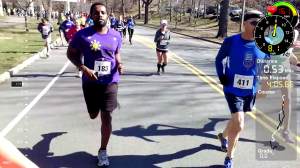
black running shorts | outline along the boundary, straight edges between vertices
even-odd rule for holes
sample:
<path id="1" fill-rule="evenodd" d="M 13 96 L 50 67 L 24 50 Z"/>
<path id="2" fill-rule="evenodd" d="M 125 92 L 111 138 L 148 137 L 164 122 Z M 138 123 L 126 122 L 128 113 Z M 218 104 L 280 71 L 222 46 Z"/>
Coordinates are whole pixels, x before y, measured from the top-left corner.
<path id="1" fill-rule="evenodd" d="M 229 108 L 231 112 L 231 114 L 238 112 L 251 112 L 253 108 L 255 103 L 256 95 L 241 96 L 237 96 L 227 92 L 225 92 L 225 97 L 227 101 Z"/>
<path id="2" fill-rule="evenodd" d="M 168 50 L 164 50 L 156 49 L 156 52 L 168 53 Z"/>
<path id="3" fill-rule="evenodd" d="M 117 101 L 118 85 L 117 83 L 113 83 L 108 85 L 88 84 L 83 83 L 83 92 L 86 104 L 88 111 L 88 113 L 109 112 L 113 112 L 117 107 Z"/>

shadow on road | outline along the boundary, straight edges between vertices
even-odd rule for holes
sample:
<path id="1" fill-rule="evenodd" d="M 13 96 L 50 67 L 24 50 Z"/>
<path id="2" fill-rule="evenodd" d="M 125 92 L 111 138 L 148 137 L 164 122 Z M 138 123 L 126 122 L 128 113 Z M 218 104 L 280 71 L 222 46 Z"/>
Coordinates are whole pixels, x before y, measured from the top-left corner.
<path id="1" fill-rule="evenodd" d="M 183 135 L 198 136 L 212 139 L 217 140 L 217 135 L 211 134 L 205 132 L 215 131 L 215 127 L 218 122 L 220 122 L 228 120 L 229 119 L 221 118 L 209 118 L 210 122 L 204 125 L 205 126 L 201 129 L 197 128 L 182 128 L 174 126 L 165 125 L 159 124 L 155 124 L 151 125 L 147 128 L 142 128 L 144 127 L 140 125 L 121 129 L 121 130 L 114 131 L 111 133 L 118 136 L 131 137 L 137 137 L 149 142 L 157 142 L 145 137 L 154 136 L 179 136 Z M 243 138 L 239 138 L 239 141 L 257 143 L 270 147 L 270 142 L 268 141 L 260 141 L 247 139 Z M 280 145 L 276 141 L 276 145 L 277 147 L 275 150 L 281 151 L 285 149 L 285 147 Z M 157 129 L 160 127 L 165 127 L 170 129 Z M 219 147 L 215 149 L 218 151 L 221 151 Z"/>
<path id="2" fill-rule="evenodd" d="M 81 151 L 66 155 L 60 156 L 54 156 L 54 153 L 49 153 L 50 145 L 51 141 L 55 138 L 62 135 L 68 132 L 55 132 L 42 135 L 43 139 L 35 145 L 33 146 L 32 150 L 28 148 L 18 148 L 24 155 L 28 155 L 28 158 L 38 165 L 40 167 L 45 168 L 62 167 L 66 167 L 79 168 L 86 167 L 90 168 L 97 167 L 97 157 L 89 153 Z M 156 154 L 148 155 L 135 155 L 113 156 L 109 156 L 110 163 L 110 167 L 119 168 L 129 167 L 132 168 L 159 168 L 154 164 L 158 164 L 170 161 L 176 159 L 180 159 L 185 157 L 196 153 L 203 150 L 218 150 L 219 147 L 214 145 L 208 144 L 202 144 L 198 147 L 197 147 L 180 151 L 170 154 L 160 155 Z"/>
<path id="3" fill-rule="evenodd" d="M 149 77 L 155 75 L 154 73 L 138 73 L 128 72 L 124 72 L 126 73 L 120 75 L 125 76 L 134 76 Z"/>
<path id="4" fill-rule="evenodd" d="M 53 78 L 57 76 L 58 75 L 54 75 L 40 74 L 28 74 L 24 75 L 13 75 L 13 77 L 21 77 L 30 78 L 45 77 L 49 77 Z M 73 74 L 76 72 L 63 72 L 60 77 L 77 77 L 78 75 L 65 76 L 63 75 L 68 74 L 73 73 Z"/>

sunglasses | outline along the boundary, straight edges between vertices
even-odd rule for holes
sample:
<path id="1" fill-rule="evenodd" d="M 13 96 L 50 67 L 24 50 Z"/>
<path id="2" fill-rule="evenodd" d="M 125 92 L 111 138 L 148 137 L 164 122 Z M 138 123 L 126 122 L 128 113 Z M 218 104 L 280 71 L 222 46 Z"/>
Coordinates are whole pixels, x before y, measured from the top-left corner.
<path id="1" fill-rule="evenodd" d="M 164 26 L 168 26 L 167 25 L 166 23 L 164 23 L 160 25 Z"/>
<path id="2" fill-rule="evenodd" d="M 258 22 L 259 21 L 251 20 L 249 21 L 245 21 L 247 22 L 254 26 L 256 26 Z"/>

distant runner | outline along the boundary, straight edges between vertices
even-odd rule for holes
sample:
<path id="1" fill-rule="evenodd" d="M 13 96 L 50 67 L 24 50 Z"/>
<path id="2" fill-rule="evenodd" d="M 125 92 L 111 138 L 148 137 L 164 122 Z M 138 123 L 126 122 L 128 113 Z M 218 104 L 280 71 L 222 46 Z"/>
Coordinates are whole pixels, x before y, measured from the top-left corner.
<path id="1" fill-rule="evenodd" d="M 125 25 L 124 24 L 123 19 L 121 14 L 119 17 L 119 18 L 116 23 L 115 27 L 118 32 L 119 32 L 122 39 L 123 41 L 123 30 Z"/>
<path id="2" fill-rule="evenodd" d="M 126 39 L 127 23 L 127 17 L 124 16 L 123 21 L 124 25 L 123 34 L 123 40 Z"/>
<path id="3" fill-rule="evenodd" d="M 75 21 L 75 26 L 72 27 L 69 31 L 67 35 L 67 37 L 70 41 L 68 42 L 70 43 L 75 35 L 78 31 L 83 29 L 82 25 L 81 27 L 81 22 L 79 18 L 76 18 Z M 79 72 L 78 73 L 78 77 L 81 78 L 82 76 L 82 72 L 78 67 Z M 81 61 L 83 61 L 83 56 L 81 53 Z"/>
<path id="4" fill-rule="evenodd" d="M 109 161 L 107 155 L 107 145 L 109 141 L 112 130 L 112 123 L 111 125 L 113 111 L 117 108 L 117 100 L 119 77 L 119 73 L 124 73 L 124 68 L 122 65 L 121 58 L 119 50 L 121 50 L 122 40 L 119 34 L 115 31 L 106 27 L 106 23 L 108 19 L 106 8 L 104 4 L 99 2 L 92 4 L 90 11 L 92 18 L 94 21 L 94 26 L 83 29 L 76 33 L 68 48 L 67 55 L 69 59 L 72 63 L 83 71 L 82 81 L 83 83 L 83 92 L 89 115 L 91 119 L 96 119 L 100 112 L 102 122 L 101 129 L 101 146 L 98 152 L 99 166 L 109 165 Z M 84 54 L 84 65 L 80 59 L 80 51 Z"/>
<path id="5" fill-rule="evenodd" d="M 64 39 L 65 35 L 64 37 L 64 31 L 62 27 L 63 22 L 66 20 L 66 19 L 63 13 L 60 13 L 60 17 L 59 17 L 57 25 L 59 25 L 59 31 L 62 44 L 63 47 L 64 45 Z"/>
<path id="6" fill-rule="evenodd" d="M 115 30 L 116 30 L 116 27 L 115 26 L 117 21 L 114 14 L 112 12 L 110 20 L 111 28 Z"/>
<path id="7" fill-rule="evenodd" d="M 130 44 L 132 44 L 132 38 L 134 31 L 135 21 L 134 21 L 132 16 L 131 15 L 129 20 L 128 18 L 127 24 L 128 28 L 129 40 Z"/>
<path id="8" fill-rule="evenodd" d="M 62 27 L 62 28 L 64 32 L 65 38 L 67 42 L 68 43 L 69 43 L 69 39 L 67 38 L 67 34 L 70 29 L 71 28 L 75 25 L 74 24 L 71 20 L 70 22 L 70 18 L 68 15 L 66 18 L 67 20 L 63 22 Z"/>
<path id="9" fill-rule="evenodd" d="M 170 32 L 167 28 L 167 22 L 166 20 L 162 20 L 161 23 L 161 28 L 157 31 L 155 36 L 154 41 L 156 44 L 156 51 L 158 59 L 157 67 L 158 69 L 157 73 L 158 75 L 162 75 L 160 71 L 160 67 L 162 69 L 162 73 L 165 73 L 165 67 L 168 63 L 168 54 L 169 42 L 171 37 L 170 36 Z M 162 60 L 163 57 L 164 61 L 162 65 L 161 66 Z"/>
<path id="10" fill-rule="evenodd" d="M 94 25 L 94 23 L 92 19 L 91 20 L 91 15 L 89 13 L 89 16 L 86 21 L 86 27 L 90 27 Z"/>
<path id="11" fill-rule="evenodd" d="M 255 10 L 246 13 L 243 19 L 243 23 L 245 29 L 243 33 L 226 38 L 223 43 L 215 60 L 216 69 L 220 82 L 223 86 L 223 91 L 231 113 L 231 118 L 225 130 L 217 136 L 221 144 L 221 150 L 227 153 L 224 163 L 224 168 L 233 168 L 233 159 L 235 150 L 238 142 L 239 136 L 244 127 L 245 112 L 251 112 L 256 98 L 257 84 L 259 84 L 259 80 L 257 80 L 256 67 L 257 59 L 268 59 L 271 57 L 259 50 L 254 41 L 254 29 L 259 20 L 263 17 L 262 13 Z M 223 65 L 222 60 L 227 57 L 227 60 L 225 71 L 225 75 L 223 72 Z M 270 39 L 265 39 L 269 42 L 270 42 Z"/>
<path id="12" fill-rule="evenodd" d="M 38 30 L 42 35 L 43 40 L 46 47 L 47 47 L 47 51 L 46 56 L 49 57 L 50 55 L 51 47 L 50 49 L 50 44 L 52 40 L 51 39 L 51 32 L 55 31 L 54 30 L 54 29 L 51 23 L 48 22 L 47 18 L 43 18 L 42 21 L 42 23 L 39 23 L 37 30 L 38 28 Z"/>

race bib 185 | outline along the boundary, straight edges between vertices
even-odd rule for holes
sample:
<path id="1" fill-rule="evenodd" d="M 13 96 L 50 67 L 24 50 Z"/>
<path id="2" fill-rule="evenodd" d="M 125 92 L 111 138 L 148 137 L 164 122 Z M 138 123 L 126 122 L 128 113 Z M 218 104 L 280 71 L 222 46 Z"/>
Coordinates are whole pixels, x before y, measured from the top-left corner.
<path id="1" fill-rule="evenodd" d="M 254 76 L 249 76 L 237 75 L 236 73 L 234 80 L 234 82 L 233 87 L 241 89 L 252 89 L 253 86 L 253 82 Z"/>
<path id="2" fill-rule="evenodd" d="M 94 71 L 98 73 L 100 77 L 100 75 L 107 75 L 111 74 L 111 62 L 107 61 L 95 61 Z"/>
<path id="3" fill-rule="evenodd" d="M 49 31 L 43 31 L 43 35 L 48 35 Z"/>
<path id="4" fill-rule="evenodd" d="M 168 40 L 161 40 L 160 43 L 160 45 L 167 45 Z"/>

